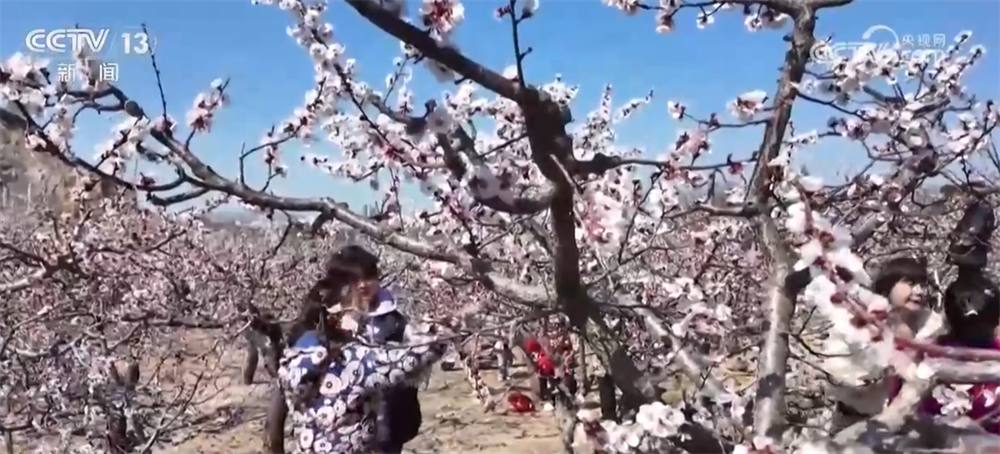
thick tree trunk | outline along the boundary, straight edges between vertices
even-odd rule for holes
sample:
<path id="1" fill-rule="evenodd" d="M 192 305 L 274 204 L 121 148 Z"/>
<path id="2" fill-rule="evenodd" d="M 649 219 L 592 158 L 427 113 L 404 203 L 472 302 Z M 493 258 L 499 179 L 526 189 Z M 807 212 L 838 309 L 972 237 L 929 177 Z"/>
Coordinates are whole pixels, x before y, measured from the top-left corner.
<path id="1" fill-rule="evenodd" d="M 243 382 L 245 385 L 249 385 L 253 384 L 259 361 L 259 355 L 258 350 L 253 346 L 251 345 L 247 347 L 247 355 L 245 364 L 243 370 Z"/>
<path id="2" fill-rule="evenodd" d="M 131 444 L 129 441 L 127 433 L 127 421 L 125 417 L 119 410 L 110 408 L 105 409 L 109 412 L 108 416 L 106 438 L 108 446 L 108 450 L 112 453 L 119 454 L 123 454 L 131 451 Z"/>
<path id="3" fill-rule="evenodd" d="M 574 335 L 576 341 L 577 367 L 575 373 L 577 377 L 578 389 L 578 397 L 585 397 L 589 391 L 590 387 L 589 379 L 587 371 L 586 350 L 586 345 L 582 340 L 579 335 Z"/>
<path id="4" fill-rule="evenodd" d="M 272 346 L 264 349 L 265 369 L 272 378 L 277 378 L 280 365 L 281 350 Z"/>
<path id="5" fill-rule="evenodd" d="M 130 390 L 134 390 L 138 384 L 140 379 L 140 368 L 138 362 L 133 361 L 128 364 L 126 369 L 126 373 L 124 379 L 126 387 Z"/>
<path id="6" fill-rule="evenodd" d="M 105 436 L 108 451 L 116 454 L 129 452 L 132 448 L 132 444 L 128 436 L 128 425 L 123 410 L 108 404 L 103 407 L 106 414 L 106 429 Z M 109 379 L 120 383 L 122 378 L 118 376 L 117 367 L 112 364 L 108 371 Z M 135 384 L 128 382 L 126 377 L 125 386 L 130 387 Z M 128 370 L 130 370 L 135 363 L 131 363 Z"/>
<path id="7" fill-rule="evenodd" d="M 276 383 L 272 387 L 269 405 L 265 421 L 263 445 L 266 454 L 284 454 L 284 431 L 289 409 L 286 402 L 283 387 Z M 284 343 L 282 327 L 275 323 L 265 324 L 264 334 L 268 337 L 269 347 L 265 352 L 267 367 L 274 377 L 277 377 L 280 359 L 283 355 Z"/>
<path id="8" fill-rule="evenodd" d="M 788 334 L 795 309 L 794 286 L 789 278 L 790 259 L 786 244 L 774 220 L 764 214 L 756 218 L 756 228 L 761 248 L 770 263 L 770 277 L 764 302 L 767 328 L 758 363 L 758 383 L 754 401 L 754 431 L 757 436 L 780 440 L 786 426 L 785 394 L 787 390 L 786 375 L 789 350 Z M 798 84 L 802 79 L 814 42 L 815 12 L 807 7 L 798 11 L 781 75 L 774 102 L 774 112 L 765 129 L 760 155 L 756 163 L 752 193 L 758 207 L 765 207 L 772 201 L 771 183 L 773 179 L 769 162 L 779 154 L 792 113 Z"/>
<path id="9" fill-rule="evenodd" d="M 602 419 L 606 420 L 619 421 L 616 388 L 613 380 L 609 375 L 605 374 L 598 379 L 598 387 L 600 399 L 600 404 Z"/>
<path id="10" fill-rule="evenodd" d="M 5 430 L 3 432 L 4 438 L 4 442 L 6 450 L 6 454 L 14 454 L 14 444 L 13 435 L 11 431 Z"/>
<path id="11" fill-rule="evenodd" d="M 282 388 L 277 386 L 273 388 L 268 409 L 266 416 L 265 427 L 264 449 L 267 454 L 284 454 L 284 430 L 288 412 L 288 408 Z"/>

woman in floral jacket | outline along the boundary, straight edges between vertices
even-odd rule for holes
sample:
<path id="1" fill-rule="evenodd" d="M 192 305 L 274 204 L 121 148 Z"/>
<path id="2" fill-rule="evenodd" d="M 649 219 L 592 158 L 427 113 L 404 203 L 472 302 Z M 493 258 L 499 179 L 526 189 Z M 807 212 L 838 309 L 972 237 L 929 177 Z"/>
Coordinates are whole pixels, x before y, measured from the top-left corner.
<path id="1" fill-rule="evenodd" d="M 356 335 L 361 326 L 368 303 L 379 288 L 378 282 L 366 279 L 360 269 L 336 254 L 327 265 L 327 274 L 314 288 L 304 305 L 298 320 L 289 333 L 289 348 L 282 359 L 279 376 L 291 413 L 294 430 L 296 453 L 366 454 L 376 452 L 377 398 L 380 391 L 416 378 L 442 356 L 447 344 L 435 339 L 409 347 L 398 344 L 371 346 L 358 341 Z"/>

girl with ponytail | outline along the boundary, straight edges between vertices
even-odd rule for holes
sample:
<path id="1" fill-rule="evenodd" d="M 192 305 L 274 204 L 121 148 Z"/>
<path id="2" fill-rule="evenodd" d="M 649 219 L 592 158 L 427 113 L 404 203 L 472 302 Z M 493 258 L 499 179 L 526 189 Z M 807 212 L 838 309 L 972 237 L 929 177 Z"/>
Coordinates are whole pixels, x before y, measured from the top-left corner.
<path id="1" fill-rule="evenodd" d="M 437 338 L 423 344 L 407 347 L 393 343 L 380 346 L 366 345 L 358 341 L 358 332 L 364 324 L 364 317 L 379 285 L 364 269 L 365 264 L 357 263 L 348 254 L 335 254 L 328 263 L 325 274 L 312 289 L 303 303 L 299 316 L 289 333 L 288 348 L 281 362 L 279 377 L 291 410 L 295 436 L 294 452 L 304 454 L 320 453 L 367 454 L 376 451 L 374 444 L 377 418 L 377 396 L 383 390 L 415 379 L 441 357 L 447 344 Z"/>

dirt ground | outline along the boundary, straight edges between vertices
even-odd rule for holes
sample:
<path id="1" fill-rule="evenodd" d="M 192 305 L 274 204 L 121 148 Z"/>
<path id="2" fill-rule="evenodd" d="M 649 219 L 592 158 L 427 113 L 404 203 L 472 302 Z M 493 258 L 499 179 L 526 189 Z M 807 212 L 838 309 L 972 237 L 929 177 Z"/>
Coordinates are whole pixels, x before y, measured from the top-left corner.
<path id="1" fill-rule="evenodd" d="M 241 368 L 246 356 L 241 348 L 220 348 L 225 342 L 213 341 L 205 334 L 188 332 L 169 347 L 182 350 L 191 355 L 201 355 L 205 362 L 194 363 L 189 361 L 178 363 L 170 360 L 156 364 L 142 364 L 143 371 L 158 370 L 157 380 L 166 389 L 177 383 L 193 383 L 198 373 L 212 379 L 201 382 L 194 406 L 188 411 L 197 421 L 196 429 L 182 429 L 162 438 L 151 452 L 165 454 L 259 454 L 263 452 L 263 428 L 271 379 L 261 367 L 253 385 L 243 385 Z M 463 454 L 473 452 L 488 454 L 514 453 L 525 454 L 550 454 L 562 450 L 555 414 L 543 410 L 528 415 L 485 413 L 461 370 L 446 372 L 436 365 L 427 389 L 420 392 L 423 420 L 420 436 L 407 444 L 406 451 L 412 454 Z M 48 437 L 35 438 L 28 436 L 14 439 L 13 452 L 32 453 L 37 441 L 49 445 Z M 498 394 L 503 392 L 494 372 L 484 371 L 483 378 Z M 514 377 L 527 376 L 526 372 L 516 367 Z M 512 383 L 527 390 L 527 382 L 522 380 Z M 496 408 L 506 408 L 506 398 Z"/>
<path id="2" fill-rule="evenodd" d="M 486 454 L 516 453 L 523 454 L 548 454 L 560 451 L 559 433 L 554 414 L 544 411 L 526 415 L 507 415 L 484 412 L 482 405 L 473 397 L 471 388 L 463 371 L 443 372 L 436 366 L 429 385 L 421 394 L 423 421 L 420 436 L 407 444 L 407 451 L 416 454 L 454 454 L 474 452 Z M 206 414 L 219 415 L 216 430 L 210 422 L 191 438 L 154 451 L 165 454 L 259 454 L 262 449 L 262 436 L 267 391 L 266 375 L 261 369 L 257 383 L 249 386 L 241 384 L 239 366 L 242 362 L 242 353 L 237 353 L 222 360 L 226 371 L 213 387 L 218 392 L 198 409 Z M 484 372 L 484 379 L 495 389 L 500 387 L 493 372 Z M 234 417 L 238 418 L 239 424 L 232 424 Z M 505 401 L 497 408 L 504 407 Z"/>

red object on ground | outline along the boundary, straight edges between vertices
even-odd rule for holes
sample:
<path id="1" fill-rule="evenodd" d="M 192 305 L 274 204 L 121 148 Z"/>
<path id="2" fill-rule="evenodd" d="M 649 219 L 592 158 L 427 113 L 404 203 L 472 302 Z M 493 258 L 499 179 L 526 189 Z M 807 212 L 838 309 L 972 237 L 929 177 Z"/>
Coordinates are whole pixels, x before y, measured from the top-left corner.
<path id="1" fill-rule="evenodd" d="M 536 411 L 534 403 L 530 398 L 519 392 L 511 392 L 508 396 L 508 403 L 511 411 L 518 413 L 528 413 Z"/>

